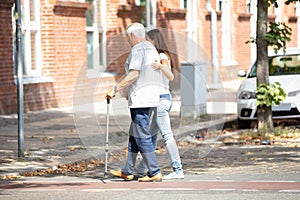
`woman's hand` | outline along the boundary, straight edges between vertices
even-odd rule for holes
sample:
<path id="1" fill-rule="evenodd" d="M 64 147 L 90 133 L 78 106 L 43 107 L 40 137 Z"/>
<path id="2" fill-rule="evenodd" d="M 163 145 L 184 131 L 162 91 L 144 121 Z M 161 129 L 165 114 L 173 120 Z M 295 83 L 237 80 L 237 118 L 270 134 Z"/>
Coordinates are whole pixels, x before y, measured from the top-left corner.
<path id="1" fill-rule="evenodd" d="M 151 64 L 151 65 L 154 70 L 161 69 L 162 65 L 159 61 L 155 60 L 155 62 Z"/>

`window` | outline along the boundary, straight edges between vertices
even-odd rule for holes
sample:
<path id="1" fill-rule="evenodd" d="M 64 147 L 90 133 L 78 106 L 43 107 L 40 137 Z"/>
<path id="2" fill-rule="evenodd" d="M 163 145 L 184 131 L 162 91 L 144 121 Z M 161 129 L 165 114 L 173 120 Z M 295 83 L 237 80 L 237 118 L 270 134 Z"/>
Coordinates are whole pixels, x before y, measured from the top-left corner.
<path id="1" fill-rule="evenodd" d="M 145 7 L 146 5 L 146 0 L 136 0 L 135 4 L 136 2 L 136 5 L 143 6 Z"/>
<path id="2" fill-rule="evenodd" d="M 230 3 L 233 3 L 229 0 L 216 0 L 217 10 L 222 12 L 221 22 L 222 42 L 222 65 L 225 66 L 230 66 L 235 65 L 237 64 L 233 57 L 231 46 L 231 41 L 232 43 L 231 36 L 232 38 L 231 31 L 231 25 L 232 27 L 231 18 L 231 14 L 232 16 L 231 10 Z"/>
<path id="3" fill-rule="evenodd" d="M 251 13 L 251 0 L 247 0 L 247 1 L 246 7 L 247 5 L 246 10 L 247 13 Z"/>
<path id="4" fill-rule="evenodd" d="M 217 12 L 218 11 L 222 11 L 223 9 L 223 1 L 221 0 L 217 0 L 216 7 Z"/>
<path id="5" fill-rule="evenodd" d="M 156 9 L 157 0 L 136 0 L 135 3 L 138 6 L 145 7 L 146 11 L 146 13 L 142 13 L 141 19 L 141 23 L 147 28 L 155 28 L 156 26 Z"/>
<path id="6" fill-rule="evenodd" d="M 183 9 L 187 9 L 187 0 L 181 0 L 180 3 L 180 8 Z"/>
<path id="7" fill-rule="evenodd" d="M 21 9 L 22 19 L 21 17 L 23 35 L 22 42 L 23 42 L 22 46 L 22 50 L 24 54 L 23 59 L 24 59 L 23 70 L 24 77 L 28 77 L 41 76 L 41 39 L 40 16 L 40 0 L 21 0 Z"/>
<path id="8" fill-rule="evenodd" d="M 90 0 L 86 0 L 86 2 L 89 2 L 94 6 L 86 11 L 86 21 L 87 43 L 87 73 L 88 77 L 99 77 L 101 72 L 105 72 L 106 59 L 105 61 L 106 52 L 106 48 L 105 39 L 106 41 L 105 33 L 106 1 L 100 0 L 96 0 L 92 1 Z"/>

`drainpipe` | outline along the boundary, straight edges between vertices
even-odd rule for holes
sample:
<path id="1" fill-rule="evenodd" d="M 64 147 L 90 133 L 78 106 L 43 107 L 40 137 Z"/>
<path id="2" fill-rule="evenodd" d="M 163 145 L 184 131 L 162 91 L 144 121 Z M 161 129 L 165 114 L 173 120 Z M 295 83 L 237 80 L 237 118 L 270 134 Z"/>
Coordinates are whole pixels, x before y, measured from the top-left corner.
<path id="1" fill-rule="evenodd" d="M 297 33 L 298 31 L 297 36 L 298 34 L 297 43 L 297 47 L 300 47 L 300 19 L 299 21 L 300 13 L 300 2 L 296 2 L 296 16 L 298 17 L 297 24 Z"/>
<path id="2" fill-rule="evenodd" d="M 146 0 L 146 28 L 148 29 L 155 28 L 156 26 L 156 2 L 158 1 L 154 0 Z"/>
<path id="3" fill-rule="evenodd" d="M 150 26 L 150 22 L 151 14 L 150 10 L 151 8 L 151 4 L 150 0 L 146 0 L 146 28 L 149 28 Z"/>
<path id="4" fill-rule="evenodd" d="M 218 83 L 218 48 L 217 31 L 217 16 L 216 11 L 212 8 L 211 1 L 212 0 L 207 0 L 206 3 L 206 8 L 211 14 L 211 32 L 212 50 L 212 57 L 213 75 L 213 82 L 214 84 Z"/>

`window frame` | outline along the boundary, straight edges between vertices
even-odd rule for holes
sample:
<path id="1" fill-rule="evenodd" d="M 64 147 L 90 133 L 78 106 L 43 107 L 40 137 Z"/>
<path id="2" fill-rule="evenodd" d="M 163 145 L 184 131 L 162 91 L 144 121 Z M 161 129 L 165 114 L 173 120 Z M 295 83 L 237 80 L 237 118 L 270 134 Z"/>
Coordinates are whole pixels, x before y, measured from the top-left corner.
<path id="1" fill-rule="evenodd" d="M 106 27 L 106 23 L 105 25 L 106 19 L 106 0 L 94 0 L 92 4 L 93 4 L 93 21 L 92 26 L 87 26 L 86 24 L 87 40 L 87 77 L 90 78 L 95 78 L 100 76 L 100 74 L 104 73 L 106 64 Z M 92 58 L 93 65 L 92 63 L 92 68 L 89 68 L 88 65 L 88 33 L 92 33 L 92 44 L 93 48 L 92 52 L 93 60 Z M 100 10 L 100 17 L 98 14 L 98 10 Z M 101 35 L 101 37 L 98 36 Z"/>
<path id="2" fill-rule="evenodd" d="M 21 19 L 22 24 L 23 40 L 22 40 L 24 47 L 24 57 L 23 76 L 26 77 L 32 77 L 41 76 L 42 74 L 42 61 L 41 56 L 42 58 L 41 48 L 42 50 L 41 43 L 41 22 L 40 17 L 41 19 L 40 8 L 40 0 L 23 0 L 22 3 L 22 21 Z M 33 17 L 34 15 L 34 20 L 33 20 L 29 17 L 31 16 L 30 1 L 33 1 L 34 10 Z M 32 41 L 32 32 L 34 35 L 34 41 Z M 34 59 L 35 63 L 32 63 L 32 57 L 36 58 Z M 32 52 L 32 45 L 34 45 L 34 52 Z"/>

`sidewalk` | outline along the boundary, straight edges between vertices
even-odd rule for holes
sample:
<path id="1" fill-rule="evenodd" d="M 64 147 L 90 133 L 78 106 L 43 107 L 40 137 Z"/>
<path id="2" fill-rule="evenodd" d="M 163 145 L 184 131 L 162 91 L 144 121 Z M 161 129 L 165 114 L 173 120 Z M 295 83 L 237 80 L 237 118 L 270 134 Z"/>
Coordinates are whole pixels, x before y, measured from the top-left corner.
<path id="1" fill-rule="evenodd" d="M 43 181 L 45 177 L 52 176 L 51 180 L 72 181 L 90 181 L 96 178 L 102 178 L 104 171 L 106 127 L 106 113 L 107 105 L 105 101 L 99 103 L 72 108 L 58 109 L 53 109 L 45 111 L 26 113 L 24 126 L 25 138 L 25 158 L 17 158 L 18 149 L 17 120 L 15 115 L 5 116 L 0 116 L 0 177 L 9 177 L 16 178 L 27 173 L 37 172 L 50 171 L 49 175 L 41 172 L 40 176 L 22 177 L 22 181 Z M 202 180 L 220 177 L 227 179 L 234 178 L 243 179 L 265 177 L 256 174 L 264 174 L 267 169 L 278 178 L 278 173 L 290 180 L 296 177 L 287 175 L 298 171 L 300 153 L 299 148 L 292 148 L 264 146 L 257 147 L 243 146 L 232 146 L 228 147 L 221 144 L 218 139 L 219 134 L 206 139 L 204 143 L 200 144 L 193 142 L 196 136 L 204 130 L 221 130 L 224 124 L 236 120 L 236 107 L 234 95 L 238 85 L 236 82 L 229 82 L 219 86 L 211 87 L 210 95 L 225 96 L 230 93 L 229 98 L 222 98 L 216 102 L 211 102 L 208 96 L 207 109 L 208 115 L 197 120 L 193 123 L 187 123 L 186 119 L 180 119 L 180 98 L 175 98 L 172 110 L 170 114 L 174 133 L 177 141 L 184 166 L 186 176 L 185 180 L 199 180 L 199 174 Z M 130 120 L 126 101 L 121 98 L 117 98 L 112 101 L 110 108 L 109 145 L 109 157 L 108 168 L 118 169 L 124 161 L 128 137 L 128 132 Z M 164 148 L 160 147 L 157 152 L 157 157 L 163 173 L 169 173 L 171 169 L 168 157 Z M 51 175 L 53 171 L 63 167 L 74 168 L 60 175 Z M 269 156 L 270 162 L 263 162 Z"/>
<path id="2" fill-rule="evenodd" d="M 17 158 L 18 150 L 18 136 L 17 115 L 0 116 L 0 177 L 7 175 L 17 175 L 29 171 L 52 167 L 68 163 L 78 162 L 85 159 L 89 159 L 93 158 L 103 160 L 105 155 L 106 117 L 107 107 L 106 101 L 97 103 L 61 109 L 52 109 L 44 111 L 24 113 L 24 133 L 25 137 L 24 142 L 25 158 Z M 211 87 L 212 92 L 207 95 L 208 101 L 218 90 L 222 97 L 220 102 L 207 102 L 207 109 L 208 117 L 200 122 L 193 123 L 192 125 L 185 125 L 184 119 L 180 119 L 180 94 L 176 95 L 171 112 L 172 124 L 176 139 L 195 133 L 200 129 L 206 129 L 231 120 L 235 119 L 236 106 L 234 102 L 224 102 L 225 94 L 225 89 L 231 92 L 235 92 L 237 86 L 236 82 L 232 82 L 225 84 Z M 109 152 L 118 151 L 127 146 L 127 133 L 129 128 L 130 120 L 127 105 L 127 101 L 123 98 L 116 98 L 111 101 L 110 110 L 110 120 L 109 131 L 110 137 Z M 218 106 L 220 106 L 219 113 L 211 113 Z M 221 117 L 216 117 L 221 114 Z"/>
<path id="3" fill-rule="evenodd" d="M 0 177 L 9 175 L 14 176 L 43 169 L 55 169 L 63 164 L 78 163 L 89 160 L 96 160 L 100 166 L 93 172 L 104 170 L 103 163 L 105 156 L 106 118 L 107 103 L 104 101 L 96 104 L 92 104 L 70 108 L 58 109 L 53 109 L 45 111 L 26 113 L 24 116 L 25 120 L 24 129 L 25 138 L 24 142 L 25 150 L 25 158 L 17 158 L 18 151 L 17 120 L 16 115 L 0 116 Z M 210 86 L 207 95 L 207 115 L 189 124 L 185 120 L 180 118 L 180 98 L 174 98 L 173 107 L 170 114 L 174 133 L 179 145 L 185 144 L 179 149 L 182 156 L 189 151 L 186 145 L 187 138 L 193 138 L 202 131 L 217 130 L 222 130 L 224 123 L 236 120 L 236 112 L 235 93 L 239 85 L 239 81 L 225 82 L 221 85 Z M 110 110 L 109 141 L 109 168 L 116 168 L 120 166 L 120 160 L 118 152 L 123 152 L 127 145 L 127 134 L 130 121 L 126 100 L 121 98 L 116 98 L 111 101 Z M 203 157 L 213 150 L 210 146 L 218 146 L 217 135 L 206 139 L 199 150 L 198 155 Z M 158 158 L 163 168 L 170 170 L 168 158 L 162 148 L 158 154 Z M 193 149 L 194 145 L 189 148 Z"/>

